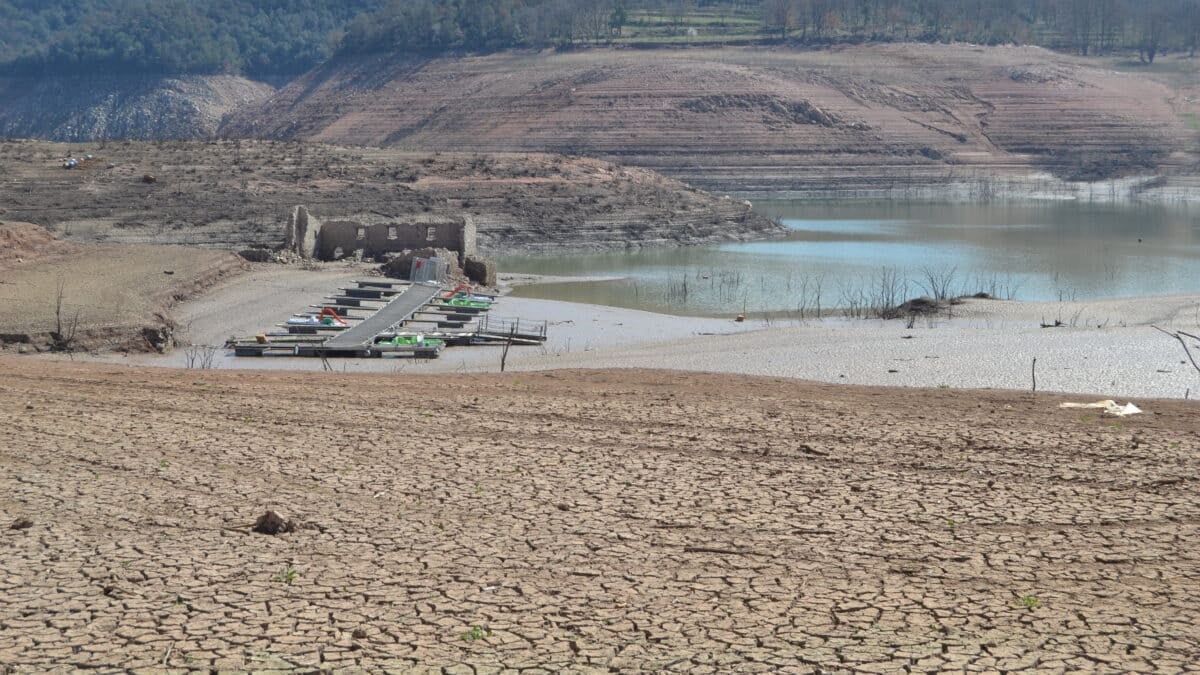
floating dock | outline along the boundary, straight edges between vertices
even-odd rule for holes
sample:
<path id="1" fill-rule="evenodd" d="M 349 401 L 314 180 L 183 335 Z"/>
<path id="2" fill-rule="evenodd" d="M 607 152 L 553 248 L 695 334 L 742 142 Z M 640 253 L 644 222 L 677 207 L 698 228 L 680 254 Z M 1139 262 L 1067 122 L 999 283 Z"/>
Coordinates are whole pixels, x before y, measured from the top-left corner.
<path id="1" fill-rule="evenodd" d="M 339 288 L 337 295 L 326 296 L 324 304 L 309 306 L 309 311 L 295 315 L 275 331 L 229 343 L 236 356 L 376 357 L 397 356 L 436 358 L 445 346 L 498 344 L 533 345 L 546 341 L 546 322 L 515 319 L 498 319 L 488 315 L 497 296 L 473 294 L 466 285 L 449 289 L 432 282 L 414 283 L 386 280 L 360 280 L 352 287 Z"/>
<path id="2" fill-rule="evenodd" d="M 374 314 L 355 325 L 339 333 L 323 345 L 329 351 L 350 350 L 359 350 L 373 345 L 375 336 L 410 318 L 415 312 L 435 298 L 443 290 L 439 284 L 415 284 L 401 293 L 394 294 L 390 302 Z"/>

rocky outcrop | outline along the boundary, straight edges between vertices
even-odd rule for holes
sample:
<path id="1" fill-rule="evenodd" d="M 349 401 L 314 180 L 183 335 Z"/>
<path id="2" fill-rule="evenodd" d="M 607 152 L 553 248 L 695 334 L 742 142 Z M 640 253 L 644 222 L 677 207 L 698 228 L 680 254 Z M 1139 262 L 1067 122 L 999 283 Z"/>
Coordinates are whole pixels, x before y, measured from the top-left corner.
<path id="1" fill-rule="evenodd" d="M 1072 57 L 1037 48 L 959 45 L 883 44 L 808 50 L 753 48 L 657 50 L 652 54 L 629 50 L 593 49 L 567 53 L 502 53 L 462 58 L 365 57 L 330 63 L 292 83 L 268 100 L 236 111 L 222 127 L 222 134 L 453 151 L 543 151 L 592 156 L 649 168 L 710 190 L 836 198 L 925 196 L 925 191 L 970 183 L 987 193 L 998 179 L 1089 181 L 1192 171 L 1199 143 L 1181 115 L 1171 108 L 1172 89 L 1143 73 L 1113 71 L 1107 62 Z"/>
<path id="2" fill-rule="evenodd" d="M 191 139 L 212 137 L 224 116 L 236 108 L 257 103 L 275 91 L 270 85 L 234 76 L 191 76 L 169 77 L 130 76 L 0 78 L 0 136 L 12 138 L 39 138 L 66 141 L 92 141 L 108 139 Z"/>

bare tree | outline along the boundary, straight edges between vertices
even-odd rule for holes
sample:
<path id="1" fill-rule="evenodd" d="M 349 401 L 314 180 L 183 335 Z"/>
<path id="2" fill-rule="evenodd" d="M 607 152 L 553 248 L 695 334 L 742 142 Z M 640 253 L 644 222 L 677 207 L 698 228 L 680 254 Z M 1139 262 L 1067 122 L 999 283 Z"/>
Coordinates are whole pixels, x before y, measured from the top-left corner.
<path id="1" fill-rule="evenodd" d="M 1096 27 L 1097 15 L 1097 0 L 1063 0 L 1059 20 L 1063 30 L 1070 37 L 1072 44 L 1081 55 L 1087 56 L 1091 48 L 1093 36 Z"/>
<path id="2" fill-rule="evenodd" d="M 215 369 L 214 359 L 218 351 L 217 347 L 205 345 L 190 345 L 185 352 L 185 364 L 187 369 Z"/>
<path id="3" fill-rule="evenodd" d="M 764 5 L 764 22 L 767 28 L 773 32 L 779 32 L 779 39 L 786 39 L 795 26 L 797 14 L 795 0 L 767 0 Z"/>
<path id="4" fill-rule="evenodd" d="M 64 322 L 63 314 L 66 283 L 65 278 L 60 277 L 56 283 L 55 306 L 55 330 L 51 335 L 53 351 L 73 352 L 80 314 L 78 308 L 70 319 Z"/>
<path id="5" fill-rule="evenodd" d="M 692 13 L 692 4 L 691 0 L 671 0 L 667 8 L 673 31 L 677 33 L 681 31 L 684 21 Z"/>
<path id="6" fill-rule="evenodd" d="M 918 286 L 931 298 L 938 301 L 949 299 L 958 267 L 952 266 L 948 268 L 923 267 L 921 274 L 921 278 L 918 282 Z"/>
<path id="7" fill-rule="evenodd" d="M 1122 2 L 1118 0 L 1097 0 L 1096 14 L 1097 18 L 1097 35 L 1098 41 L 1097 52 L 1105 52 L 1110 51 L 1116 45 L 1123 31 L 1125 19 L 1122 9 Z"/>
<path id="8" fill-rule="evenodd" d="M 1163 6 L 1153 3 L 1147 3 L 1151 6 L 1142 9 L 1137 16 L 1137 32 L 1139 60 L 1152 65 L 1161 48 L 1169 21 L 1167 13 Z"/>
<path id="9" fill-rule="evenodd" d="M 1178 0 L 1174 13 L 1172 24 L 1181 37 L 1181 42 L 1184 48 L 1188 49 L 1189 57 L 1195 57 L 1197 49 L 1200 45 L 1200 0 Z"/>

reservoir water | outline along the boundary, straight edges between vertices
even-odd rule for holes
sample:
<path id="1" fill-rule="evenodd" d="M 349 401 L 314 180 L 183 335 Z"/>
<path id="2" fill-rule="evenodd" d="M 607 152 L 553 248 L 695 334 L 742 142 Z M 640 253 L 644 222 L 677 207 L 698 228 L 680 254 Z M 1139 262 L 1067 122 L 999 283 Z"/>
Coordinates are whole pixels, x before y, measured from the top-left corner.
<path id="1" fill-rule="evenodd" d="M 780 240 L 612 253 L 506 257 L 500 260 L 500 271 L 569 276 L 609 277 L 613 280 L 547 284 L 519 287 L 513 295 L 628 307 L 675 314 L 704 315 L 771 312 L 786 313 L 851 306 L 886 294 L 904 299 L 931 294 L 930 286 L 962 295 L 984 292 L 1000 298 L 1035 301 L 1078 300 L 1200 292 L 1200 208 L 1183 206 L 1052 203 L 1009 205 L 949 205 L 894 203 L 860 206 L 765 201 L 754 206 L 763 214 L 783 220 L 789 234 Z"/>

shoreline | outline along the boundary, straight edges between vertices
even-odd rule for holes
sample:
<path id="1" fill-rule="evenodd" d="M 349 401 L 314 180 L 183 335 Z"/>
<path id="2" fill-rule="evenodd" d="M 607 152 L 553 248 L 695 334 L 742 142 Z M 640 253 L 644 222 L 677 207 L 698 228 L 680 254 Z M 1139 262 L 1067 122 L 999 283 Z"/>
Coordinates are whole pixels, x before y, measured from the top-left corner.
<path id="1" fill-rule="evenodd" d="M 585 276 L 566 276 L 546 275 L 530 273 L 498 273 L 497 278 L 497 287 L 501 295 L 507 295 L 518 287 L 557 283 L 582 283 L 616 281 L 627 278 L 623 276 L 605 276 L 601 275 Z"/>
<path id="2" fill-rule="evenodd" d="M 1190 173 L 1149 173 L 1089 182 L 1065 180 L 1047 172 L 1036 171 L 1018 172 L 999 170 L 966 176 L 951 170 L 937 180 L 905 187 L 886 187 L 843 190 L 833 187 L 783 190 L 779 189 L 741 190 L 721 185 L 705 186 L 702 180 L 696 184 L 709 192 L 728 194 L 733 198 L 754 201 L 802 201 L 864 204 L 876 202 L 909 201 L 933 204 L 978 204 L 982 201 L 1000 204 L 1031 204 L 1065 202 L 1108 204 L 1132 204 L 1194 206 L 1200 204 L 1200 189 L 1197 185 L 1197 176 Z"/>
<path id="3" fill-rule="evenodd" d="M 898 387 L 1029 390 L 1032 358 L 1037 358 L 1038 390 L 1102 397 L 1200 398 L 1200 375 L 1187 362 L 1181 346 L 1153 328 L 1154 324 L 1200 334 L 1200 294 L 1098 301 L 1049 303 L 970 299 L 954 306 L 952 318 L 943 313 L 918 317 L 910 329 L 904 320 L 825 318 L 818 320 L 767 320 L 752 316 L 740 324 L 728 318 L 684 317 L 608 306 L 504 296 L 495 310 L 498 316 L 548 321 L 549 339 L 543 346 L 515 348 L 507 357 L 506 372 L 570 369 L 651 369 L 756 375 L 832 383 Z M 255 332 L 318 300 L 338 281 L 364 276 L 364 269 L 347 267 L 312 272 L 289 268 L 258 268 L 179 308 L 195 344 L 219 344 L 234 331 Z M 429 361 L 394 358 L 331 360 L 331 365 L 340 372 L 443 373 L 500 371 L 501 351 L 494 347 L 456 347 Z M 217 369 L 322 371 L 319 359 L 284 357 L 240 358 L 222 350 L 213 362 Z M 185 346 L 166 355 L 122 354 L 75 355 L 75 359 L 185 369 Z M 1043 320 L 1061 317 L 1062 328 L 1041 328 Z"/>

